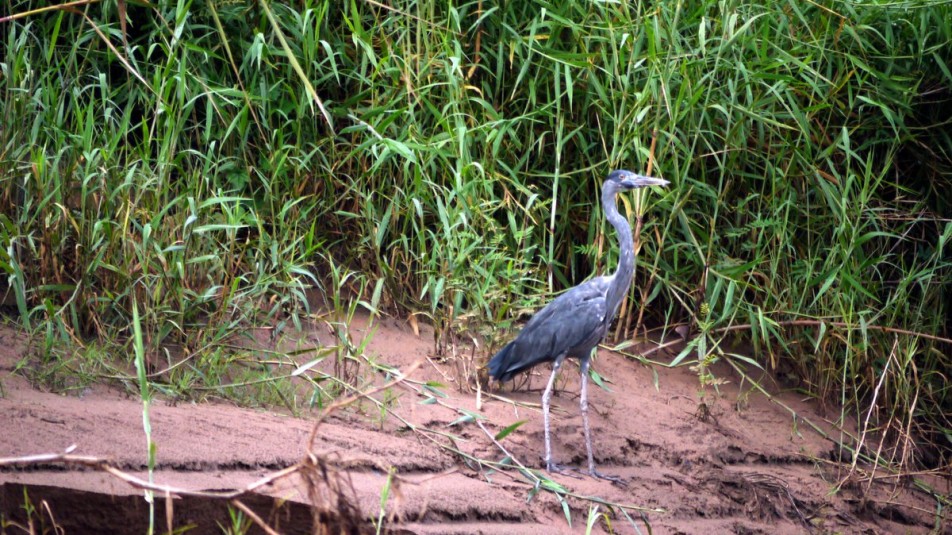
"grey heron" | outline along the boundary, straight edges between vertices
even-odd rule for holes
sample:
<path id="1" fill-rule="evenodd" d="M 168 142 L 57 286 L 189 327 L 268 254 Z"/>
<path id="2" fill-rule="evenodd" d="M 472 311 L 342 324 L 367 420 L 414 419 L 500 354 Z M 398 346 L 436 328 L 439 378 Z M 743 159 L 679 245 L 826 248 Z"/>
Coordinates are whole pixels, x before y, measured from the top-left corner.
<path id="1" fill-rule="evenodd" d="M 601 201 L 605 216 L 618 233 L 620 252 L 619 265 L 613 274 L 593 278 L 563 293 L 534 315 L 515 339 L 500 350 L 488 363 L 490 375 L 498 381 L 507 381 L 519 373 L 543 362 L 552 362 L 552 372 L 542 397 L 546 469 L 550 472 L 563 470 L 552 460 L 549 406 L 554 383 L 560 367 L 566 357 L 579 358 L 581 371 L 580 406 L 583 422 L 590 476 L 613 480 L 596 472 L 588 416 L 587 383 L 591 354 L 606 334 L 630 285 L 634 270 L 634 246 L 631 228 L 626 218 L 618 212 L 615 196 L 620 192 L 651 186 L 667 186 L 668 180 L 639 175 L 626 170 L 616 170 L 609 174 L 602 187 Z"/>

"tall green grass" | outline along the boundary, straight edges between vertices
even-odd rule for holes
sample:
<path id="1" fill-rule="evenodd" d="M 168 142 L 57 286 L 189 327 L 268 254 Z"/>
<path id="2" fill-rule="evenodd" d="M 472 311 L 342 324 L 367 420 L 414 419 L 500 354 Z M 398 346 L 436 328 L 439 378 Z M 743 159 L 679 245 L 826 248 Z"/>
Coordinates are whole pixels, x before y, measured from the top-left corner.
<path id="1" fill-rule="evenodd" d="M 725 356 L 728 331 L 755 345 L 758 364 L 799 376 L 809 393 L 843 402 L 848 414 L 875 415 L 867 429 L 885 432 L 898 460 L 933 463 L 952 446 L 949 343 L 916 335 L 949 336 L 950 141 L 952 12 L 945 3 L 861 4 L 846 2 L 537 2 L 269 2 L 161 1 L 148 4 L 117 0 L 36 12 L 45 2 L 15 1 L 2 27 L 3 58 L 0 64 L 0 257 L 19 322 L 39 336 L 42 361 L 53 370 L 65 360 L 64 348 L 129 338 L 133 304 L 138 301 L 146 350 L 158 354 L 171 345 L 193 350 L 257 325 L 300 325 L 308 309 L 305 288 L 320 287 L 331 304 L 379 289 L 373 308 L 428 316 L 442 341 L 465 329 L 485 332 L 524 316 L 556 292 L 614 264 L 614 238 L 596 202 L 599 181 L 612 168 L 646 169 L 675 183 L 669 194 L 649 197 L 638 273 L 621 321 L 623 336 L 647 326 L 692 325 L 703 333 L 702 361 Z M 214 379 L 197 358 L 191 377 Z M 912 437 L 923 437 L 931 446 L 907 448 Z"/>

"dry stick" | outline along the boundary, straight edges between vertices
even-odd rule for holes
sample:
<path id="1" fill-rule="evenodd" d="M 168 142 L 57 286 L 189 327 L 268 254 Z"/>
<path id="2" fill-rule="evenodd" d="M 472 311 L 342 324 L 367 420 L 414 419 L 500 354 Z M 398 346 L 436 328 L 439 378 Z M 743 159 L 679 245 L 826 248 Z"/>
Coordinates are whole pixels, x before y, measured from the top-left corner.
<path id="1" fill-rule="evenodd" d="M 905 432 L 899 432 L 898 440 L 902 439 L 902 450 L 898 453 L 900 465 L 909 458 L 909 445 L 912 441 L 911 432 L 915 410 L 917 405 L 919 389 L 914 389 L 915 394 L 909 410 Z M 882 452 L 885 447 L 889 432 L 883 431 L 881 435 L 875 455 L 877 461 L 882 458 Z M 867 481 L 867 494 L 877 476 L 876 474 L 876 467 L 874 466 L 870 473 L 865 477 Z M 896 367 L 901 367 L 896 356 L 896 348 L 899 344 L 897 336 L 890 354 L 890 359 L 896 362 Z M 914 363 L 911 359 L 909 363 L 913 376 L 913 383 L 916 384 L 918 379 L 917 370 Z M 897 485 L 902 474 L 900 471 L 893 474 L 887 474 L 883 477 L 895 478 Z M 891 458 L 886 466 L 896 463 L 896 451 L 894 448 Z M 891 417 L 885 425 L 887 426 L 895 419 Z M 885 376 L 885 368 L 880 382 L 880 386 Z M 856 458 L 854 457 L 853 468 L 856 464 Z M 865 428 L 864 435 L 860 438 L 865 438 Z M 856 450 L 862 450 L 858 446 Z M 870 406 L 871 411 L 874 404 Z M 889 363 L 887 360 L 887 368 Z"/>
<path id="2" fill-rule="evenodd" d="M 264 531 L 269 535 L 280 535 L 278 532 L 270 528 L 259 515 L 245 505 L 238 499 L 232 499 L 231 503 L 250 518 Z"/>
<path id="3" fill-rule="evenodd" d="M 62 9 L 75 14 L 81 15 L 94 30 L 107 46 L 116 56 L 122 65 L 152 93 L 153 93 L 161 104 L 165 105 L 163 98 L 155 90 L 118 50 L 103 32 L 89 16 L 84 12 L 80 11 L 74 7 L 69 6 Z"/>
<path id="4" fill-rule="evenodd" d="M 164 492 L 165 500 L 165 507 L 166 515 L 167 531 L 169 534 L 174 533 L 173 527 L 174 517 L 174 501 L 170 492 Z"/>
<path id="5" fill-rule="evenodd" d="M 651 354 L 673 346 L 678 345 L 684 343 L 683 339 L 678 338 L 678 339 L 667 342 L 662 343 L 648 350 L 640 351 L 638 356 L 645 357 Z"/>
<path id="6" fill-rule="evenodd" d="M 481 21 L 477 29 L 474 50 L 474 59 L 473 64 L 470 68 L 466 76 L 467 80 L 471 80 L 476 70 L 480 63 L 481 39 L 483 32 Z M 478 0 L 476 12 L 477 18 L 481 20 L 483 13 L 483 0 Z"/>
<path id="7" fill-rule="evenodd" d="M 436 365 L 428 355 L 426 360 L 436 372 L 440 374 L 448 384 L 454 382 L 452 378 L 451 378 Z"/>
<path id="8" fill-rule="evenodd" d="M 49 502 L 43 499 L 42 505 L 52 525 L 52 533 L 66 533 L 66 530 L 57 523 Z M 28 532 L 33 533 L 32 529 Z M 32 518 L 30 522 L 32 525 Z"/>
<path id="9" fill-rule="evenodd" d="M 271 10 L 269 4 L 266 0 L 261 0 L 257 3 L 263 10 L 273 29 L 274 36 L 277 38 L 282 48 L 286 53 L 286 59 L 303 84 L 306 92 L 310 98 L 318 107 L 332 135 L 336 134 L 331 116 L 325 107 L 323 101 L 317 93 L 310 80 L 305 73 L 289 45 L 279 24 Z"/>
<path id="10" fill-rule="evenodd" d="M 902 459 L 907 459 L 911 454 L 909 450 L 912 440 L 912 428 L 915 412 L 918 404 L 918 400 L 920 389 L 916 388 L 914 391 L 914 398 L 909 408 L 905 436 L 903 443 L 903 450 L 901 456 Z M 909 364 L 912 371 L 912 378 L 913 384 L 919 384 L 918 370 L 913 359 L 909 359 Z"/>
<path id="11" fill-rule="evenodd" d="M 503 402 L 508 403 L 516 407 L 524 407 L 539 410 L 541 409 L 541 404 L 532 402 L 518 401 L 487 391 L 483 394 L 486 396 Z"/>
<path id="12" fill-rule="evenodd" d="M 881 373 L 881 377 L 873 391 L 873 395 L 859 438 L 859 442 L 856 448 L 856 452 L 862 452 L 866 437 L 868 433 L 870 421 L 879 395 L 886 378 L 890 363 L 894 360 L 897 347 L 899 342 L 898 337 L 895 338 L 891 352 Z M 844 477 L 838 486 L 842 486 L 846 481 L 856 470 L 859 459 L 859 455 L 854 455 L 849 472 Z M 884 443 L 881 441 L 876 455 L 878 459 Z M 875 475 L 875 464 L 871 475 Z M 872 482 L 871 479 L 869 485 L 871 486 Z M 870 487 L 867 486 L 867 493 Z M 886 436 L 884 432 L 883 439 Z"/>
<path id="13" fill-rule="evenodd" d="M 243 79 L 234 59 L 230 44 L 228 38 L 224 38 L 220 40 L 224 46 L 228 60 L 230 66 L 241 91 L 242 96 L 251 115 L 256 125 L 262 139 L 267 138 L 255 108 L 257 107 L 252 104 L 251 99 L 244 85 Z M 222 37 L 226 37 L 226 33 L 223 27 L 214 2 L 209 2 L 207 5 L 212 15 L 216 28 Z M 125 21 L 124 16 L 121 20 Z"/>
<path id="14" fill-rule="evenodd" d="M 225 491 L 195 491 L 162 484 L 152 483 L 127 473 L 115 467 L 107 460 L 99 457 L 65 454 L 39 454 L 20 457 L 8 458 L 0 458 L 0 467 L 11 466 L 25 466 L 52 463 L 71 464 L 85 466 L 107 472 L 132 486 L 141 490 L 148 490 L 180 496 L 225 499 L 231 499 L 270 483 L 298 470 L 301 463 L 268 475 L 248 485 L 245 489 Z"/>
<path id="15" fill-rule="evenodd" d="M 498 441 L 485 427 L 482 422 L 477 420 L 476 423 L 483 431 L 487 436 L 503 453 L 507 457 L 511 459 L 513 463 L 517 465 L 520 469 L 526 473 L 531 473 L 529 469 L 525 466 Z"/>
<path id="16" fill-rule="evenodd" d="M 88 4 L 97 3 L 101 0 L 78 0 L 56 5 L 43 7 L 3 17 L 0 17 L 0 23 L 8 22 L 18 19 L 40 14 L 47 11 L 56 10 L 65 10 Z"/>
<path id="17" fill-rule="evenodd" d="M 476 411 L 482 411 L 482 388 L 481 386 L 482 382 L 477 376 L 476 381 Z"/>
<path id="18" fill-rule="evenodd" d="M 640 326 L 643 326 L 643 319 L 645 311 L 647 307 L 647 300 L 646 295 L 654 282 L 656 275 L 656 270 L 652 269 L 649 273 L 648 279 L 642 290 L 640 290 L 641 298 L 637 318 L 635 322 L 635 330 Z M 663 240 L 662 236 L 658 232 L 657 228 L 655 228 L 655 238 L 657 243 L 661 244 Z M 626 333 L 628 328 L 626 324 Z M 656 263 L 654 267 L 658 267 Z M 643 328 L 646 333 L 647 331 Z"/>
<path id="19" fill-rule="evenodd" d="M 672 213 L 678 213 L 685 204 L 687 203 L 691 196 L 693 189 L 689 187 L 687 191 L 683 193 L 672 209 Z M 639 311 L 638 320 L 636 326 L 643 326 L 643 319 L 644 313 L 647 307 L 647 301 L 643 299 L 641 302 Z M 651 270 L 649 281 L 645 288 L 650 288 L 650 286 L 656 276 L 656 270 Z M 677 292 L 672 294 L 680 303 L 681 301 L 683 307 L 688 308 Z M 662 242 L 662 236 L 657 235 L 657 228 L 656 231 L 657 241 L 660 245 Z M 693 318 L 695 312 L 694 310 L 689 310 Z M 657 267 L 657 259 L 656 261 L 655 267 Z"/>
<path id="20" fill-rule="evenodd" d="M 649 273 L 649 277 L 644 287 L 645 289 L 640 292 L 641 296 L 641 300 L 635 325 L 635 330 L 642 324 L 644 312 L 646 308 L 646 302 L 645 295 L 653 282 L 656 274 L 654 270 Z M 646 170 L 648 177 L 653 175 L 658 134 L 657 130 L 652 130 L 652 139 L 649 151 L 649 157 Z M 643 216 L 639 213 L 636 225 L 635 238 L 635 251 L 640 252 L 640 238 L 643 222 Z M 625 328 L 624 333 L 631 333 L 631 316 L 627 316 L 625 323 Z"/>
<path id="21" fill-rule="evenodd" d="M 876 402 L 886 380 L 889 364 L 895 361 L 897 366 L 901 366 L 896 358 L 896 350 L 899 346 L 899 338 L 897 335 L 893 341 L 893 346 L 889 353 L 875 389 L 873 389 L 873 399 L 869 404 L 869 409 L 866 413 L 866 418 L 863 422 L 863 431 L 859 437 L 859 445 L 856 446 L 856 451 L 863 451 L 863 444 L 866 440 L 866 435 L 869 431 L 869 422 L 873 416 L 873 411 L 876 407 Z M 859 460 L 859 455 L 854 455 L 852 464 L 849 471 L 840 482 L 840 486 L 851 476 L 856 469 L 856 464 Z M 879 442 L 879 447 L 876 448 L 876 458 L 879 459 L 885 445 L 887 433 L 884 432 Z M 876 466 L 874 463 L 870 478 L 869 483 L 866 487 L 866 493 L 868 493 L 873 484 L 872 476 L 876 476 Z"/>
<path id="22" fill-rule="evenodd" d="M 313 425 L 307 441 L 309 453 L 312 450 L 319 426 L 324 420 L 328 416 L 333 412 L 362 398 L 368 397 L 376 393 L 394 386 L 402 382 L 422 365 L 422 361 L 417 360 L 403 373 L 395 379 L 367 391 L 354 394 L 346 398 L 337 400 L 326 408 L 318 417 L 317 421 Z"/>

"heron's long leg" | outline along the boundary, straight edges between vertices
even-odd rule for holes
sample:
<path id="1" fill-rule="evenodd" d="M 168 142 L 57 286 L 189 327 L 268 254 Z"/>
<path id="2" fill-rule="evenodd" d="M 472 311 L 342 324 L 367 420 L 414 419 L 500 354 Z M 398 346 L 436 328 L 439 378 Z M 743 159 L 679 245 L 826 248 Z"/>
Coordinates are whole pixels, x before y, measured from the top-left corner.
<path id="1" fill-rule="evenodd" d="M 559 369 L 565 357 L 564 353 L 555 359 L 553 363 L 553 369 L 542 398 L 544 429 L 545 453 L 546 470 L 552 472 L 556 465 L 552 460 L 550 432 L 550 401 L 556 377 Z"/>
<path id="2" fill-rule="evenodd" d="M 583 358 L 581 361 L 581 379 L 580 402 L 580 406 L 583 422 L 584 434 L 587 450 L 589 472 L 592 476 L 596 474 L 588 415 L 587 387 L 590 362 L 590 358 Z"/>
<path id="3" fill-rule="evenodd" d="M 587 392 L 588 374 L 590 362 L 590 358 L 583 358 L 581 362 L 581 376 L 580 405 L 583 422 L 584 433 L 587 449 L 589 474 L 594 477 L 608 480 L 621 485 L 626 485 L 622 479 L 616 476 L 610 476 L 602 474 L 597 471 L 595 466 L 589 421 L 588 416 L 588 407 Z"/>

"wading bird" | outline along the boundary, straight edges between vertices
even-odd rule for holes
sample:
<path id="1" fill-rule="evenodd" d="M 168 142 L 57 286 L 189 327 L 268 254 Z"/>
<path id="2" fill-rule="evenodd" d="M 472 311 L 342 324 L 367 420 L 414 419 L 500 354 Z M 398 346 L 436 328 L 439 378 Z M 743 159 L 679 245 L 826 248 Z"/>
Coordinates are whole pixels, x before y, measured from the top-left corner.
<path id="1" fill-rule="evenodd" d="M 552 371 L 542 398 L 544 428 L 546 469 L 550 472 L 563 470 L 552 460 L 551 447 L 549 405 L 555 380 L 560 367 L 566 357 L 580 358 L 581 376 L 580 405 L 587 449 L 589 473 L 594 477 L 613 479 L 599 474 L 595 467 L 588 416 L 587 383 L 591 354 L 606 334 L 621 302 L 630 286 L 634 270 L 634 247 L 631 228 L 626 218 L 619 214 L 616 203 L 616 195 L 620 192 L 648 186 L 666 186 L 669 181 L 640 175 L 624 170 L 610 172 L 602 187 L 601 203 L 606 217 L 619 235 L 620 249 L 619 265 L 613 274 L 591 279 L 563 293 L 534 315 L 517 337 L 494 356 L 488 364 L 490 375 L 498 381 L 507 381 L 517 374 L 543 362 L 552 362 Z"/>

